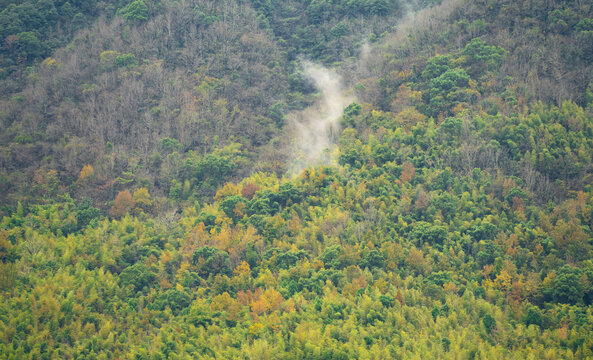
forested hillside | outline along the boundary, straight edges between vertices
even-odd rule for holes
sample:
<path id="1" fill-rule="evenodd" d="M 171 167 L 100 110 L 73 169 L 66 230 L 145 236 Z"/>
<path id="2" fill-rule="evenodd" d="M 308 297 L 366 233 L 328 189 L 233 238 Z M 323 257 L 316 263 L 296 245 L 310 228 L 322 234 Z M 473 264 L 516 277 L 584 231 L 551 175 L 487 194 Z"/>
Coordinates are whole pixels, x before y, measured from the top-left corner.
<path id="1" fill-rule="evenodd" d="M 0 0 L 0 359 L 524 359 L 581 359 L 593 357 L 593 7 L 592 1 L 544 1 L 250 0 L 120 1 Z"/>

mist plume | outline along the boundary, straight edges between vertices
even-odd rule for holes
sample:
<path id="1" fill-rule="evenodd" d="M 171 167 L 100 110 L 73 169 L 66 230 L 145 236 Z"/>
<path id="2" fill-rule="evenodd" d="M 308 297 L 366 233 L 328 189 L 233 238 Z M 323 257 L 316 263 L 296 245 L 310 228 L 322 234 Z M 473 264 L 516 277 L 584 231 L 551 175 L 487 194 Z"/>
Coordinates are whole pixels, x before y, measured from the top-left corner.
<path id="1" fill-rule="evenodd" d="M 289 168 L 294 172 L 298 172 L 308 166 L 329 163 L 333 146 L 339 135 L 339 120 L 343 113 L 343 109 L 354 100 L 354 96 L 343 87 L 342 77 L 335 71 L 305 60 L 302 65 L 304 75 L 314 83 L 319 92 L 319 98 L 312 106 L 300 112 L 292 114 L 289 119 L 294 131 L 293 160 Z"/>

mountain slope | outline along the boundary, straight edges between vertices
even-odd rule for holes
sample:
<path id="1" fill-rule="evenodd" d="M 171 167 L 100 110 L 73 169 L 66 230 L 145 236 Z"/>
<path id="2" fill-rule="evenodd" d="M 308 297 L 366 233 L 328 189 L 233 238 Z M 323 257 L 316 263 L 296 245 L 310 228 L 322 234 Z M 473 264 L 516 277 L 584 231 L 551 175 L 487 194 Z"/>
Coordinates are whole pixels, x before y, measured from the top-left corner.
<path id="1" fill-rule="evenodd" d="M 585 46 L 591 10 L 585 2 L 535 2 L 447 1 L 427 7 L 389 1 L 148 2 L 146 20 L 137 2 L 118 6 L 119 14 L 109 20 L 101 11 L 91 28 L 79 31 L 73 42 L 30 70 L 24 90 L 3 99 L 0 182 L 5 215 L 0 224 L 0 358 L 262 359 L 525 358 L 587 358 L 593 356 L 593 165 L 593 103 L 589 93 L 591 59 Z M 295 174 L 284 170 L 300 164 L 298 150 L 323 137 L 328 149 L 314 149 L 312 164 Z M 333 70 L 295 60 L 300 54 L 334 66 Z"/>

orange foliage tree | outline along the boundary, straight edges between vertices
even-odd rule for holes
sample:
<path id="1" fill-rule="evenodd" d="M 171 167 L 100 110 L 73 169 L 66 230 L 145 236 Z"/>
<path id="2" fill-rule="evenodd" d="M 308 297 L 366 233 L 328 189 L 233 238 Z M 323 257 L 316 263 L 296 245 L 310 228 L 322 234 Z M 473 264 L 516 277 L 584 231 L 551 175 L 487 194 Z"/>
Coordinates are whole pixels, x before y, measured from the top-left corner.
<path id="1" fill-rule="evenodd" d="M 407 162 L 402 163 L 401 180 L 403 183 L 408 182 L 412 180 L 415 174 L 415 169 L 414 167 L 411 163 Z"/>
<path id="2" fill-rule="evenodd" d="M 135 202 L 129 190 L 124 190 L 119 192 L 116 197 L 114 203 L 109 212 L 111 216 L 116 218 L 121 217 L 128 213 L 134 206 Z"/>

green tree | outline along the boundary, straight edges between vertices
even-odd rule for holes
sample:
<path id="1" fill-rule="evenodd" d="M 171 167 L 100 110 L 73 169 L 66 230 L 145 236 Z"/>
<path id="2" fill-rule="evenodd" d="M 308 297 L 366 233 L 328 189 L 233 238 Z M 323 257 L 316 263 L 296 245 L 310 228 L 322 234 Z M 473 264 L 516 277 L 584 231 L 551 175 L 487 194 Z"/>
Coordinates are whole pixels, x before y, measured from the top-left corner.
<path id="1" fill-rule="evenodd" d="M 135 293 L 139 291 L 142 291 L 145 287 L 149 287 L 155 279 L 154 275 L 151 271 L 146 265 L 141 263 L 137 263 L 128 267 L 121 272 L 118 278 L 119 282 L 122 287 L 131 287 Z"/>
<path id="2" fill-rule="evenodd" d="M 134 54 L 123 54 L 118 56 L 117 56 L 115 60 L 115 64 L 119 67 L 133 68 L 134 67 L 138 65 L 138 62 Z"/>
<path id="3" fill-rule="evenodd" d="M 436 56 L 428 60 L 426 64 L 425 68 L 422 72 L 421 75 L 424 79 L 429 80 L 436 78 L 440 76 L 449 70 L 450 70 L 451 61 L 449 57 L 441 55 L 442 56 Z"/>
<path id="4" fill-rule="evenodd" d="M 464 69 L 459 69 L 449 69 L 445 71 L 445 72 L 437 77 L 430 80 L 430 94 L 431 98 L 438 96 L 445 98 L 447 94 L 453 91 L 458 88 L 467 86 L 470 78 Z"/>
<path id="5" fill-rule="evenodd" d="M 41 55 L 42 51 L 42 45 L 37 37 L 34 32 L 28 31 L 30 32 L 22 32 L 17 35 L 18 41 L 18 47 L 21 53 L 27 60 L 31 60 Z"/>
<path id="6" fill-rule="evenodd" d="M 558 270 L 556 278 L 554 279 L 551 293 L 553 300 L 560 303 L 573 304 L 577 304 L 582 300 L 584 293 L 583 286 L 580 280 L 582 273 L 580 269 L 566 265 Z"/>
<path id="7" fill-rule="evenodd" d="M 527 326 L 532 325 L 542 326 L 543 322 L 540 310 L 537 307 L 533 306 L 529 306 L 525 314 L 524 321 Z"/>
<path id="8" fill-rule="evenodd" d="M 220 209 L 223 210 L 226 215 L 236 223 L 237 220 L 239 220 L 239 215 L 236 210 L 238 203 L 247 204 L 247 201 L 241 196 L 237 195 L 233 195 L 226 198 L 220 203 Z"/>
<path id="9" fill-rule="evenodd" d="M 341 252 L 341 247 L 338 245 L 331 245 L 333 246 L 326 247 L 323 251 L 319 258 L 324 263 L 326 267 L 331 268 L 338 268 L 340 265 L 339 257 Z"/>
<path id="10" fill-rule="evenodd" d="M 361 263 L 362 267 L 375 268 L 379 268 L 383 267 L 385 261 L 385 257 L 384 256 L 380 251 L 376 250 L 372 250 L 366 255 Z"/>
<path id="11" fill-rule="evenodd" d="M 205 246 L 196 249 L 193 255 L 193 264 L 198 265 L 199 269 L 199 275 L 203 277 L 214 276 L 219 275 L 217 274 L 230 276 L 232 274 L 229 257 L 228 253 L 209 246 Z"/>
<path id="12" fill-rule="evenodd" d="M 128 21 L 133 22 L 139 23 L 148 20 L 148 8 L 145 3 L 141 0 L 135 0 L 120 10 L 121 15 Z"/>
<path id="13" fill-rule="evenodd" d="M 88 197 L 83 197 L 79 204 L 75 210 L 75 215 L 77 220 L 77 224 L 79 229 L 83 229 L 90 224 L 94 220 L 99 218 L 101 214 L 100 209 L 93 207 L 91 199 Z"/>
<path id="14" fill-rule="evenodd" d="M 186 292 L 178 290 L 173 289 L 169 289 L 160 295 L 158 299 L 155 302 L 153 307 L 159 310 L 163 310 L 168 307 L 170 308 L 173 314 L 176 315 L 182 310 L 186 308 L 190 305 L 191 301 L 190 296 Z"/>
<path id="15" fill-rule="evenodd" d="M 478 37 L 473 39 L 467 44 L 462 53 L 466 58 L 466 62 L 469 66 L 469 73 L 473 76 L 481 76 L 486 71 L 493 71 L 499 68 L 507 53 L 507 51 L 500 47 L 496 46 L 490 46 L 485 43 L 485 41 Z"/>
<path id="16" fill-rule="evenodd" d="M 494 318 L 489 314 L 487 314 L 482 318 L 482 322 L 487 333 L 490 334 L 495 327 L 496 326 L 496 322 Z"/>
<path id="17" fill-rule="evenodd" d="M 447 230 L 444 226 L 432 225 L 429 223 L 420 221 L 416 224 L 410 234 L 412 238 L 417 240 L 421 242 L 426 242 L 433 245 L 439 245 L 443 243 L 447 237 Z"/>

